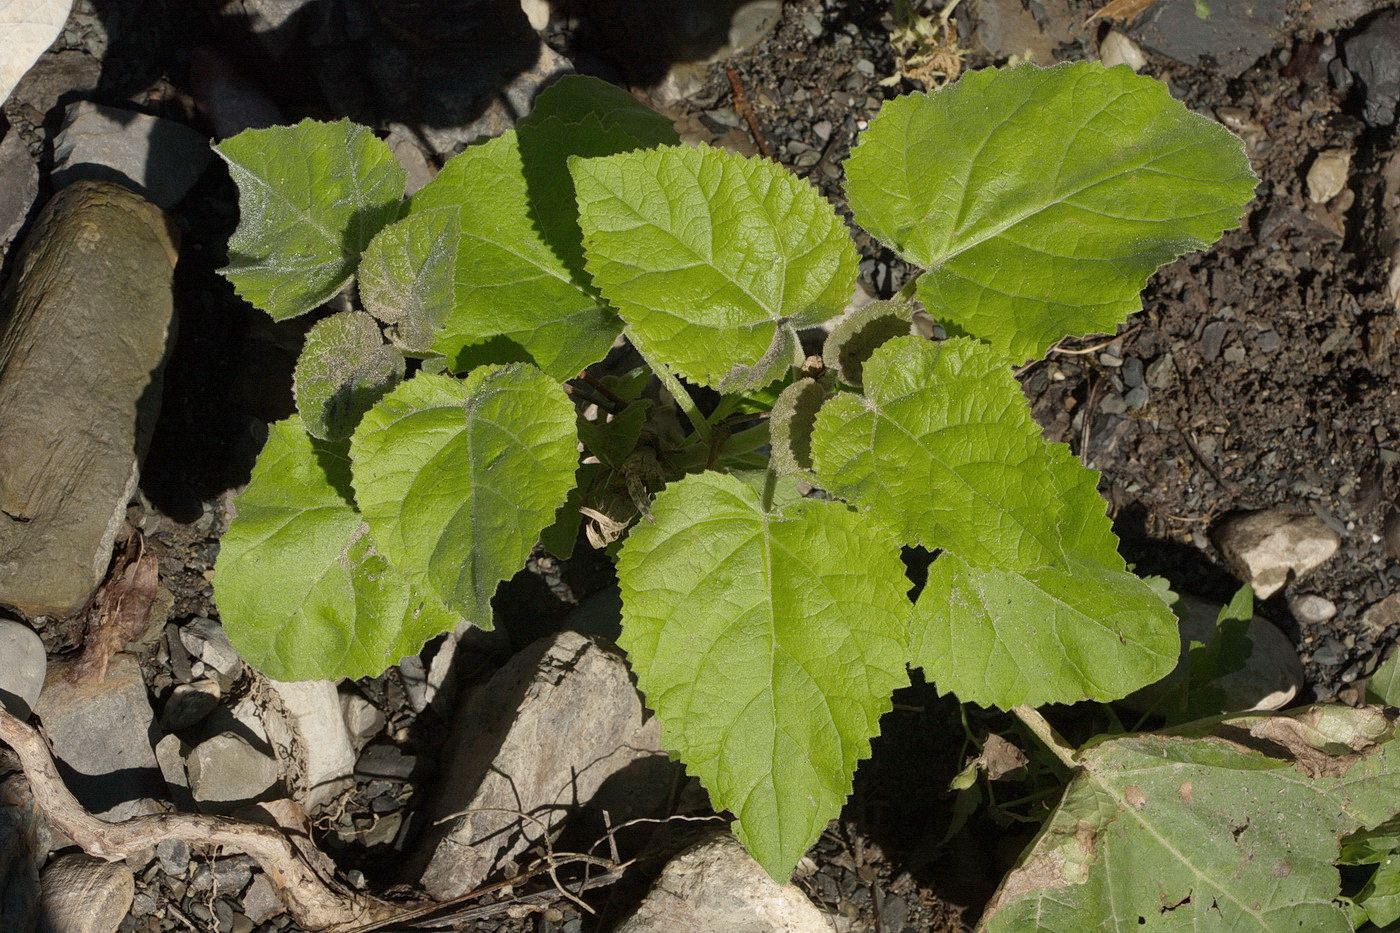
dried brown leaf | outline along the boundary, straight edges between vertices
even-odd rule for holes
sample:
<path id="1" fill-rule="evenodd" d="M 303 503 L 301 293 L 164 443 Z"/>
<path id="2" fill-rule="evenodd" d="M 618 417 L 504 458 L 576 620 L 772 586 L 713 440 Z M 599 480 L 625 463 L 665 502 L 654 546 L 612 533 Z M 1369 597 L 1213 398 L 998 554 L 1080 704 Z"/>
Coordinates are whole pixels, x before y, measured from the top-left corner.
<path id="1" fill-rule="evenodd" d="M 158 591 L 158 564 L 154 554 L 145 548 L 142 536 L 137 532 L 132 535 L 102 589 L 95 598 L 89 618 L 82 654 L 75 671 L 75 678 L 82 682 L 100 682 L 104 679 L 110 658 L 146 631 Z"/>
<path id="2" fill-rule="evenodd" d="M 1139 15 L 1154 4 L 1157 0 L 1111 0 L 1085 20 L 1082 28 L 1086 28 L 1097 19 L 1105 19 L 1125 25 L 1130 23 Z"/>

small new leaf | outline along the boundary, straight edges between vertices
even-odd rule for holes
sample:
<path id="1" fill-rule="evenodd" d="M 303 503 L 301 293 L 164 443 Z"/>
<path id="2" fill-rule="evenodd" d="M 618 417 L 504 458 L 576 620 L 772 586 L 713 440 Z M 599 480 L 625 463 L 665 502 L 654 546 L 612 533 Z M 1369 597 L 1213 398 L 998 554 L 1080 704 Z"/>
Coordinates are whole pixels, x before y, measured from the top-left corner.
<path id="1" fill-rule="evenodd" d="M 858 259 L 849 235 L 835 211 L 813 186 L 772 163 L 705 147 L 678 146 L 569 162 L 577 191 L 587 264 L 596 285 L 621 315 L 646 357 L 668 365 L 690 381 L 734 391 L 763 387 L 802 361 L 795 330 L 824 321 L 842 311 L 854 287 Z"/>
<path id="2" fill-rule="evenodd" d="M 347 444 L 318 441 L 308 436 L 297 418 L 273 424 L 246 489 L 237 500 L 237 515 L 222 540 L 213 583 L 224 627 L 240 656 L 272 678 L 288 681 L 375 675 L 420 648 L 429 638 L 456 625 L 458 621 L 428 589 L 386 561 L 351 498 Z"/>
<path id="3" fill-rule="evenodd" d="M 308 312 L 332 298 L 352 281 L 361 255 L 377 232 L 400 215 L 406 174 L 386 144 L 366 128 L 344 121 L 321 123 L 307 119 L 294 126 L 247 130 L 216 145 L 239 189 L 240 222 L 229 243 L 229 264 L 222 270 L 240 296 L 280 321 Z"/>
<path id="4" fill-rule="evenodd" d="M 886 103 L 847 161 L 847 194 L 857 222 L 908 259 L 930 270 L 920 278 L 917 293 L 930 314 L 990 343 L 1012 363 L 1043 356 L 1053 344 L 1069 334 L 1108 333 L 1141 306 L 1139 294 L 1152 271 L 1186 252 L 1206 247 L 1238 223 L 1256 182 L 1240 141 L 1223 127 L 1172 100 L 1164 84 L 1123 67 L 1108 69 L 1093 63 L 1068 63 L 1044 70 L 1030 65 L 973 72 L 932 94 L 912 94 Z"/>
<path id="5" fill-rule="evenodd" d="M 532 366 L 517 364 L 504 367 L 481 367 L 463 381 L 444 376 L 421 374 L 399 386 L 366 414 L 351 439 L 352 472 L 357 501 L 384 554 L 397 566 L 422 569 L 441 600 L 481 629 L 492 627 L 490 600 L 498 584 L 519 570 L 573 486 L 578 457 L 574 409 L 558 383 Z"/>
<path id="6" fill-rule="evenodd" d="M 370 243 L 360 263 L 358 285 L 361 301 L 368 312 L 389 326 L 386 332 L 392 342 L 406 352 L 420 354 L 427 352 L 436 338 L 436 331 L 453 306 L 455 299 L 455 267 L 458 250 L 458 213 L 451 210 L 421 210 L 381 230 Z"/>
<path id="7" fill-rule="evenodd" d="M 801 498 L 774 512 L 765 511 L 759 492 L 734 477 L 703 472 L 671 484 L 655 499 L 651 520 L 638 523 L 623 547 L 618 568 L 623 597 L 623 645 L 651 708 L 661 721 L 664 740 L 708 790 L 716 808 L 734 812 L 736 833 L 773 878 L 786 881 L 801 855 L 839 811 L 850 789 L 856 761 L 867 756 L 881 714 L 891 709 L 891 691 L 907 682 L 904 663 L 909 603 L 899 550 L 840 503 Z"/>
<path id="8" fill-rule="evenodd" d="M 337 314 L 318 322 L 308 333 L 294 372 L 294 391 L 298 412 L 306 429 L 312 436 L 322 440 L 338 440 L 348 437 L 365 412 L 380 398 L 404 378 L 405 362 L 400 352 L 384 343 L 375 320 L 363 312 L 349 311 Z"/>

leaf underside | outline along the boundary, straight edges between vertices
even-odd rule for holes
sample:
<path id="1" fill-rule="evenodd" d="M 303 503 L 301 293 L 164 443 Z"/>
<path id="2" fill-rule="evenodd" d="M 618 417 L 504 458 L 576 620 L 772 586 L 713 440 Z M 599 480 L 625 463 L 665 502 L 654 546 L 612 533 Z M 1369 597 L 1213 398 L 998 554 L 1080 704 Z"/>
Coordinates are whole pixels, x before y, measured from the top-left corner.
<path id="1" fill-rule="evenodd" d="M 1280 716 L 1245 715 L 1210 725 L 1214 734 L 1144 735 L 1107 740 L 1079 756 L 1083 764 L 1048 823 L 1007 878 L 982 919 L 989 933 L 1035 930 L 1080 933 L 1091 917 L 1097 930 L 1349 931 L 1353 928 L 1337 899 L 1341 883 L 1335 866 L 1339 837 L 1391 818 L 1400 807 L 1400 763 L 1390 723 L 1380 708 L 1333 707 L 1315 707 Z"/>
<path id="2" fill-rule="evenodd" d="M 765 512 L 758 491 L 734 477 L 703 472 L 671 484 L 655 500 L 650 521 L 639 522 L 624 545 L 618 567 L 623 599 L 623 644 L 649 705 L 660 719 L 665 741 L 708 790 L 716 807 L 736 814 L 735 831 L 755 857 L 774 878 L 786 881 L 799 858 L 839 810 L 850 790 L 855 763 L 866 755 L 894 689 L 906 683 L 907 583 L 897 549 L 840 503 L 808 499 L 792 501 L 776 512 Z"/>
<path id="3" fill-rule="evenodd" d="M 343 120 L 329 124 L 306 119 L 294 126 L 247 130 L 214 146 L 239 188 L 240 222 L 229 243 L 229 263 L 222 271 L 240 296 L 280 321 L 308 312 L 334 297 L 352 280 L 361 255 L 377 232 L 400 215 L 406 174 L 386 144 L 368 129 Z"/>
<path id="4" fill-rule="evenodd" d="M 849 233 L 831 206 L 814 187 L 769 161 L 745 158 L 709 147 L 677 146 L 571 161 L 588 266 L 595 284 L 628 324 L 628 332 L 645 354 L 697 383 L 734 391 L 766 386 L 802 360 L 796 330 L 828 319 L 843 310 L 856 284 L 857 258 Z"/>
<path id="5" fill-rule="evenodd" d="M 351 439 L 352 470 L 357 501 L 383 553 L 398 567 L 421 568 L 439 598 L 478 627 L 491 628 L 490 600 L 498 584 L 518 571 L 572 488 L 578 459 L 574 409 L 556 381 L 526 364 L 480 368 L 464 380 L 423 373 L 397 387 L 364 416 Z"/>
<path id="6" fill-rule="evenodd" d="M 420 648 L 429 638 L 456 625 L 457 620 L 429 590 L 387 563 L 350 498 L 350 475 L 347 444 L 319 441 L 308 436 L 298 418 L 273 424 L 248 486 L 237 500 L 237 515 L 223 539 L 213 582 L 223 625 L 240 656 L 272 678 L 290 681 L 375 675 Z"/>
<path id="7" fill-rule="evenodd" d="M 990 347 L 965 337 L 936 344 L 917 337 L 898 337 L 884 344 L 864 365 L 865 395 L 839 394 L 822 406 L 812 436 L 813 460 L 821 486 L 852 503 L 901 543 L 941 551 L 915 609 L 911 657 L 942 689 L 965 701 L 999 706 L 1116 698 L 1168 673 L 1178 651 L 1175 616 L 1152 590 L 1125 569 L 1096 487 L 1097 474 L 1080 466 L 1063 446 L 1044 442 L 1006 362 Z"/>
<path id="8" fill-rule="evenodd" d="M 909 260 L 929 270 L 919 281 L 917 294 L 930 314 L 990 343 L 1012 363 L 1040 357 L 1065 336 L 1109 332 L 1141 307 L 1139 294 L 1152 271 L 1186 252 L 1203 248 L 1237 225 L 1256 183 L 1240 140 L 1223 127 L 1172 100 L 1165 85 L 1121 66 L 1109 70 L 1095 63 L 1068 63 L 1045 69 L 1029 65 L 972 72 L 933 94 L 912 94 L 885 103 L 846 163 L 848 197 L 857 222 Z"/>

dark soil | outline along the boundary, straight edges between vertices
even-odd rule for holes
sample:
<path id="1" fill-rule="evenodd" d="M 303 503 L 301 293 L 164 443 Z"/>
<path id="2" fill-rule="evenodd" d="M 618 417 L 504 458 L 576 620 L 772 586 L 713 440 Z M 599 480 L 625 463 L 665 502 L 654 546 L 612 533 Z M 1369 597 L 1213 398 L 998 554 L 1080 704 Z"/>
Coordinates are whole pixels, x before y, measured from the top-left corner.
<path id="1" fill-rule="evenodd" d="M 1149 53 L 1148 69 L 1194 110 L 1218 116 L 1245 137 L 1261 185 L 1245 222 L 1212 249 L 1168 265 L 1149 281 L 1142 310 L 1117 335 L 1071 341 L 1021 372 L 1023 384 L 1044 431 L 1099 471 L 1126 557 L 1142 572 L 1165 575 L 1177 589 L 1224 601 L 1237 587 L 1211 546 L 1210 532 L 1221 517 L 1239 509 L 1281 508 L 1318 514 L 1343 537 L 1337 557 L 1259 608 L 1299 644 L 1312 698 L 1359 700 L 1358 685 L 1400 634 L 1400 625 L 1362 624 L 1365 609 L 1400 589 L 1400 562 L 1386 552 L 1382 527 L 1400 492 L 1400 396 L 1396 390 L 1397 309 L 1385 296 L 1383 169 L 1397 158 L 1394 132 L 1365 125 L 1355 91 L 1339 90 L 1329 71 L 1336 44 L 1375 3 L 1355 3 L 1324 30 L 1291 4 L 1275 49 L 1238 76 Z M 1035 760 L 1016 780 L 976 790 L 985 805 L 964 824 L 949 782 L 991 731 L 1031 751 L 1035 744 L 1002 715 L 967 707 L 918 684 L 900 693 L 844 812 L 798 869 L 797 883 L 854 931 L 967 930 L 1054 800 L 1049 766 Z M 177 283 L 182 328 L 166 377 L 164 409 L 131 519 L 160 555 L 162 584 L 174 595 L 171 621 L 217 615 L 208 581 L 231 492 L 245 482 L 268 422 L 290 412 L 289 375 L 303 330 L 276 324 L 239 302 L 216 273 L 236 217 L 236 197 L 227 176 L 215 167 L 178 211 L 186 233 Z M 754 145 L 734 108 L 727 64 L 751 101 L 761 136 L 780 161 L 809 178 L 841 207 L 840 168 L 857 134 L 887 99 L 918 85 L 879 83 L 897 69 L 883 0 L 789 0 L 775 34 L 744 55 L 711 68 L 705 86 L 685 100 L 659 102 L 694 134 L 749 149 Z M 202 42 L 238 46 L 196 7 L 153 2 L 137 17 L 117 3 L 83 4 L 59 46 L 85 50 L 104 62 L 97 99 L 128 100 L 202 126 L 188 95 L 189 53 Z M 396 852 L 353 842 L 372 815 L 412 806 L 431 769 L 440 722 L 411 710 L 397 668 L 362 687 L 389 714 L 385 732 L 423 760 L 413 782 L 361 782 L 338 818 L 321 825 L 325 847 L 376 886 L 392 884 Z M 153 864 L 137 878 L 147 909 L 123 930 L 222 929 L 221 915 Z M 644 878 L 589 897 L 602 919 L 587 918 L 561 897 L 551 911 L 513 920 L 503 912 L 466 922 L 469 931 L 570 931 L 606 929 L 644 889 Z M 551 574 L 524 574 L 497 597 L 505 629 L 521 643 L 562 622 L 568 609 Z M 1092 58 L 1105 23 L 1079 30 L 1097 2 L 1030 3 L 1048 34 L 1072 36 L 1056 50 L 1060 60 Z M 1308 201 L 1304 177 L 1317 150 L 1352 150 L 1351 196 L 1322 206 Z M 910 272 L 892 253 L 858 233 L 863 283 L 881 298 L 894 294 Z M 550 37 L 583 67 L 616 75 L 628 69 L 566 21 Z M 967 68 L 1001 63 L 973 39 L 982 6 L 966 0 L 957 15 Z M 576 560 L 562 570 L 575 599 L 609 583 L 606 568 Z M 1293 619 L 1288 600 L 1307 592 L 1337 604 L 1332 620 L 1306 626 Z M 1080 739 L 1109 726 L 1098 710 L 1066 710 L 1054 718 L 1070 738 Z M 7 117 L 39 150 L 46 114 L 7 111 Z M 52 653 L 78 645 L 82 630 L 55 622 L 42 632 Z M 158 698 L 173 682 L 168 649 L 151 657 L 149 683 Z"/>

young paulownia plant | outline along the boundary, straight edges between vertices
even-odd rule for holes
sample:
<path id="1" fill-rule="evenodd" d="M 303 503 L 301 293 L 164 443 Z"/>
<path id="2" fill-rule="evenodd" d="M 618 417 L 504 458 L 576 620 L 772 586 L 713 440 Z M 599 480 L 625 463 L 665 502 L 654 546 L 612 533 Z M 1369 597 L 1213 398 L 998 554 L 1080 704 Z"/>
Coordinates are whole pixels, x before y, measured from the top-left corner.
<path id="1" fill-rule="evenodd" d="M 242 215 L 225 272 L 241 295 L 279 320 L 309 313 L 354 283 L 359 305 L 312 326 L 296 374 L 297 416 L 274 425 L 222 545 L 214 582 L 227 633 L 249 662 L 280 680 L 374 675 L 461 620 L 490 628 L 492 595 L 541 542 L 563 556 L 586 523 L 591 541 L 616 551 L 623 598 L 622 643 L 668 746 L 735 820 L 734 830 L 767 871 L 783 879 L 837 811 L 909 665 L 961 700 L 1005 708 L 1119 698 L 1169 673 L 1178 655 L 1177 623 L 1164 599 L 1124 567 L 1096 483 L 1065 446 L 1044 442 L 1012 372 L 1065 337 L 1112 331 L 1140 306 L 1139 290 L 1157 267 L 1235 227 L 1256 183 L 1238 139 L 1172 100 L 1164 85 L 1121 68 L 1068 64 L 974 72 L 941 91 L 888 101 L 846 162 L 846 192 L 856 223 L 924 272 L 897 298 L 840 318 L 855 287 L 858 258 L 846 225 L 814 187 L 772 163 L 678 143 L 670 124 L 613 87 L 569 76 L 545 91 L 517 129 L 464 151 L 409 200 L 388 146 L 348 122 L 248 131 L 218 146 L 239 185 Z M 564 388 L 624 335 L 647 366 Z M 915 602 L 900 551 L 915 545 L 938 553 Z M 910 335 L 916 300 L 951 336 L 939 342 Z M 798 332 L 837 319 L 818 361 L 806 358 Z M 714 389 L 719 403 L 701 409 L 685 385 Z"/>

